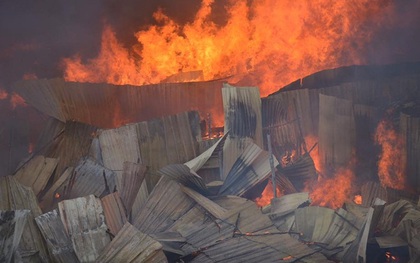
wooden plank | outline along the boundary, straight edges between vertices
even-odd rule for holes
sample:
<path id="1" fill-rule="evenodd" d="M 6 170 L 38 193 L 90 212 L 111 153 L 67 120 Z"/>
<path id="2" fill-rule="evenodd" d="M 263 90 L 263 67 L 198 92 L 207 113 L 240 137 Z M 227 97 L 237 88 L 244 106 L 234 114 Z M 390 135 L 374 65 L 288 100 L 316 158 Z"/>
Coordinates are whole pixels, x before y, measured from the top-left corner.
<path id="1" fill-rule="evenodd" d="M 75 253 L 70 239 L 65 231 L 64 226 L 56 209 L 52 211 L 39 216 L 35 218 L 35 220 L 43 236 L 46 241 L 51 257 L 54 262 L 65 263 L 75 262 L 75 263 L 79 262 L 79 261 Z"/>
<path id="2" fill-rule="evenodd" d="M 21 167 L 14 175 L 19 182 L 27 187 L 31 187 L 37 196 L 45 187 L 48 181 L 52 175 L 58 164 L 58 160 L 54 158 L 47 158 L 38 154 L 37 156 L 33 157 L 30 161 Z"/>
<path id="3" fill-rule="evenodd" d="M 168 262 L 165 255 L 162 250 L 162 245 L 149 236 L 141 232 L 129 223 L 126 223 L 116 237 L 107 246 L 102 254 L 97 258 L 96 262 L 101 262 L 105 263 L 110 262 L 125 262 L 130 263 L 139 262 L 137 263 L 146 262 Z"/>
<path id="4" fill-rule="evenodd" d="M 0 262 L 4 262 L 7 263 L 12 262 L 12 258 L 18 248 L 27 220 L 27 217 L 30 212 L 29 210 L 20 210 L 4 211 L 0 210 L 0 233 L 2 234 L 0 240 Z"/>
<path id="5" fill-rule="evenodd" d="M 110 233 L 115 236 L 120 230 L 127 221 L 127 215 L 126 217 L 124 206 L 119 196 L 119 192 L 114 192 L 114 193 L 104 196 L 101 200 L 104 213 L 105 217 L 105 221 L 109 228 Z"/>
<path id="6" fill-rule="evenodd" d="M 103 209 L 100 200 L 92 195 L 63 201 L 58 204 L 60 214 L 64 227 L 72 242 L 74 250 L 80 262 L 94 262 L 103 251 L 111 240 L 107 232 L 108 228 L 106 224 Z"/>

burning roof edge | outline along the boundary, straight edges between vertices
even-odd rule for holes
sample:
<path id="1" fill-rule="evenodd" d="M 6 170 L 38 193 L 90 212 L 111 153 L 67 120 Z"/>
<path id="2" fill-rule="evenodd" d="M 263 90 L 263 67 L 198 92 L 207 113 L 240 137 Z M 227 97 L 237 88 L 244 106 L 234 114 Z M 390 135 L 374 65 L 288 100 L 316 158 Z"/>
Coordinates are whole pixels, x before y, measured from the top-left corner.
<path id="1" fill-rule="evenodd" d="M 420 62 L 410 62 L 406 63 L 402 63 L 383 65 L 356 65 L 346 66 L 319 71 L 294 81 L 285 86 L 282 87 L 277 91 L 267 96 L 269 97 L 275 95 L 281 92 L 296 90 L 304 88 L 316 89 L 335 86 L 343 83 L 355 81 L 372 80 L 388 78 L 391 78 L 402 75 L 420 74 Z"/>

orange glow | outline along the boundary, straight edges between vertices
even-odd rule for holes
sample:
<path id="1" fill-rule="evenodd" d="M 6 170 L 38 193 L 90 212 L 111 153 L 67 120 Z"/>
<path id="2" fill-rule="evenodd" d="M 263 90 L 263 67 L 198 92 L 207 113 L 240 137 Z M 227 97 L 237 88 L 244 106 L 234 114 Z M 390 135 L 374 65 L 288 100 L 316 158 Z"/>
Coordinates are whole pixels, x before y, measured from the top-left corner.
<path id="1" fill-rule="evenodd" d="M 28 148 L 28 153 L 31 154 L 32 154 L 35 147 L 35 144 L 33 143 L 29 143 Z"/>
<path id="2" fill-rule="evenodd" d="M 33 80 L 38 79 L 37 75 L 34 73 L 26 73 L 23 75 L 23 79 L 26 80 Z"/>
<path id="3" fill-rule="evenodd" d="M 360 195 L 356 195 L 353 200 L 355 204 L 361 205 L 363 202 L 362 196 Z"/>
<path id="4" fill-rule="evenodd" d="M 8 95 L 7 91 L 4 90 L 0 88 L 0 100 L 3 100 L 7 98 L 8 96 Z"/>
<path id="5" fill-rule="evenodd" d="M 54 198 L 57 199 L 58 199 L 62 196 L 58 193 L 59 192 L 55 193 Z"/>
<path id="6" fill-rule="evenodd" d="M 342 206 L 344 202 L 350 198 L 352 191 L 352 183 L 355 177 L 351 169 L 339 169 L 335 175 L 331 178 L 321 178 L 320 176 L 318 181 L 315 185 L 311 186 L 310 197 L 312 201 L 312 205 L 316 205 L 328 207 L 336 209 Z"/>
<path id="7" fill-rule="evenodd" d="M 382 120 L 378 125 L 375 134 L 375 142 L 382 147 L 382 151 L 379 157 L 378 166 L 378 173 L 379 179 L 382 185 L 388 187 L 395 189 L 404 189 L 405 185 L 405 176 L 404 178 L 405 165 L 402 156 L 403 156 L 402 152 L 404 147 L 404 143 L 401 137 L 395 129 L 390 121 Z"/>
<path id="8" fill-rule="evenodd" d="M 263 207 L 268 205 L 271 203 L 271 199 L 274 197 L 273 188 L 271 180 L 270 179 L 266 186 L 261 195 L 259 198 L 255 199 L 256 204 L 260 207 Z M 279 189 L 277 187 L 277 197 L 281 197 L 281 193 Z"/>
<path id="9" fill-rule="evenodd" d="M 22 97 L 15 93 L 13 93 L 10 99 L 10 101 L 12 109 L 14 109 L 19 106 L 26 107 L 24 106 L 28 106 L 27 105 L 25 101 Z"/>
<path id="10" fill-rule="evenodd" d="M 392 4 L 377 0 L 342 1 L 328 0 L 307 0 L 297 1 L 285 0 L 229 1 L 226 7 L 227 12 L 226 23 L 218 26 L 211 18 L 213 0 L 202 0 L 201 6 L 192 22 L 182 25 L 178 24 L 161 10 L 155 11 L 154 16 L 157 25 L 151 25 L 134 34 L 138 43 L 126 49 L 118 40 L 115 33 L 108 25 L 104 27 L 100 51 L 97 57 L 84 63 L 80 56 L 63 59 L 66 81 L 95 82 L 141 85 L 160 82 L 169 76 L 182 72 L 202 71 L 204 80 L 228 76 L 234 76 L 230 81 L 259 86 L 263 97 L 292 81 L 322 69 L 347 65 L 364 63 L 364 56 L 360 53 L 375 33 L 375 29 L 393 23 L 390 18 L 393 10 Z"/>
<path id="11" fill-rule="evenodd" d="M 293 256 L 288 256 L 281 259 L 284 260 L 285 260 L 285 261 L 293 259 Z"/>
<path id="12" fill-rule="evenodd" d="M 310 155 L 313 160 L 315 168 L 318 171 L 322 171 L 323 169 L 322 165 L 321 164 L 321 159 L 319 155 L 318 148 L 317 144 L 314 149 L 310 152 Z M 305 136 L 305 140 L 308 151 L 319 141 L 317 136 L 311 135 L 307 135 L 309 136 Z"/>

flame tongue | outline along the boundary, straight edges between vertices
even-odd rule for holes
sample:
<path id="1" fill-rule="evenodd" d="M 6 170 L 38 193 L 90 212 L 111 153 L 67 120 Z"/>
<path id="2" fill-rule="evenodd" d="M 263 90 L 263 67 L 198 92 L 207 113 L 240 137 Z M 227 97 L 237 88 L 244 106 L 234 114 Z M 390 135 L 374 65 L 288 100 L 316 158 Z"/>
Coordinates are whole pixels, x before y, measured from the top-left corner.
<path id="1" fill-rule="evenodd" d="M 375 29 L 372 25 L 383 25 L 392 9 L 392 5 L 384 6 L 382 1 L 363 0 L 358 2 L 325 0 L 309 1 L 284 1 L 266 0 L 254 1 L 248 6 L 246 1 L 232 1 L 227 8 L 227 23 L 220 26 L 210 20 L 213 0 L 203 0 L 193 22 L 182 25 L 178 24 L 160 10 L 153 15 L 159 26 L 154 25 L 134 34 L 139 44 L 127 49 L 118 42 L 112 29 L 106 26 L 103 32 L 101 49 L 98 57 L 84 64 L 79 56 L 64 60 L 65 70 L 65 79 L 69 81 L 102 82 L 140 85 L 159 82 L 171 75 L 181 72 L 203 70 L 205 80 L 220 77 L 234 75 L 236 81 L 246 78 L 249 85 L 258 85 L 261 89 L 261 95 L 265 96 L 274 91 L 280 86 L 303 76 L 322 69 L 363 62 L 363 54 L 359 53 L 372 37 Z"/>

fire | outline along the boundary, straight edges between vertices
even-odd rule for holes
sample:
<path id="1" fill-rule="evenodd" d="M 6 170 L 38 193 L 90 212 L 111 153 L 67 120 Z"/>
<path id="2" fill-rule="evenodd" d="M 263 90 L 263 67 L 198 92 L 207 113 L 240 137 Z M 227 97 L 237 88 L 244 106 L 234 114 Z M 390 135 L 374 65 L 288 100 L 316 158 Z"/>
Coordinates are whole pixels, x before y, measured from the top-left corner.
<path id="1" fill-rule="evenodd" d="M 274 198 L 273 186 L 272 185 L 271 180 L 268 182 L 260 197 L 255 200 L 256 204 L 260 207 L 262 207 L 266 206 L 271 203 L 271 199 Z M 277 197 L 280 197 L 281 195 L 280 191 L 277 187 L 276 192 L 277 190 Z"/>
<path id="2" fill-rule="evenodd" d="M 363 47 L 371 40 L 376 28 L 391 24 L 392 4 L 377 0 L 343 1 L 325 0 L 280 1 L 272 0 L 242 1 L 230 1 L 226 8 L 226 23 L 221 24 L 211 20 L 213 0 L 202 0 L 201 6 L 192 22 L 181 25 L 160 10 L 154 13 L 155 25 L 151 25 L 133 34 L 139 43 L 127 48 L 117 40 L 115 33 L 109 25 L 104 27 L 100 51 L 97 57 L 83 62 L 80 56 L 63 59 L 64 76 L 67 81 L 100 82 L 140 85 L 160 82 L 169 76 L 182 72 L 197 71 L 202 70 L 205 80 L 228 76 L 233 76 L 230 82 L 238 82 L 260 86 L 262 96 L 266 96 L 280 87 L 298 78 L 323 69 L 346 65 L 363 63 Z"/>
<path id="3" fill-rule="evenodd" d="M 363 203 L 363 199 L 361 195 L 356 195 L 353 200 L 354 203 L 360 205 Z"/>
<path id="4" fill-rule="evenodd" d="M 10 103 L 13 110 L 14 109 L 19 106 L 20 106 L 24 107 L 28 105 L 26 104 L 24 99 L 22 97 L 15 93 L 13 93 L 10 99 Z"/>
<path id="5" fill-rule="evenodd" d="M 343 168 L 338 170 L 334 176 L 330 178 L 325 178 L 319 177 L 318 182 L 313 186 L 309 186 L 312 188 L 310 192 L 310 197 L 312 200 L 312 205 L 316 205 L 329 207 L 333 209 L 338 208 L 342 206 L 344 202 L 348 200 L 353 190 L 352 187 L 352 183 L 355 177 L 352 170 L 347 168 L 345 169 Z"/>
<path id="6" fill-rule="evenodd" d="M 315 169 L 318 171 L 323 171 L 323 168 L 320 156 L 319 155 L 317 144 L 319 140 L 317 139 L 319 138 L 314 135 L 307 135 L 306 137 L 305 135 L 305 140 L 308 150 L 309 152 L 310 150 L 310 155 L 314 163 Z M 312 149 L 310 148 L 315 147 Z"/>
<path id="7" fill-rule="evenodd" d="M 395 129 L 390 121 L 384 120 L 379 123 L 375 132 L 375 142 L 382 147 L 382 151 L 379 157 L 378 166 L 378 171 L 379 179 L 382 185 L 388 187 L 396 189 L 404 189 L 405 185 L 405 179 L 404 175 L 405 167 L 404 161 L 402 157 L 403 156 L 402 152 L 404 143 L 401 137 Z"/>
<path id="8" fill-rule="evenodd" d="M 4 90 L 0 88 L 0 100 L 2 100 L 7 99 L 8 95 L 7 91 Z"/>
<path id="9" fill-rule="evenodd" d="M 58 199 L 62 196 L 58 193 L 59 192 L 55 193 L 54 198 L 57 199 Z"/>
<path id="10" fill-rule="evenodd" d="M 29 142 L 28 149 L 28 153 L 31 154 L 32 154 L 35 147 L 35 144 L 31 142 L 30 144 Z"/>

